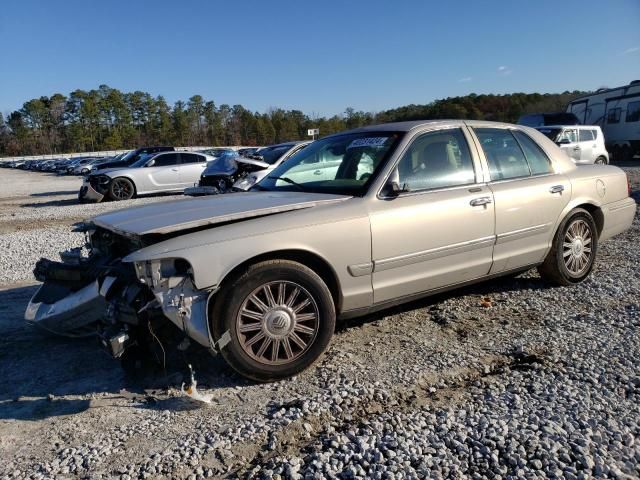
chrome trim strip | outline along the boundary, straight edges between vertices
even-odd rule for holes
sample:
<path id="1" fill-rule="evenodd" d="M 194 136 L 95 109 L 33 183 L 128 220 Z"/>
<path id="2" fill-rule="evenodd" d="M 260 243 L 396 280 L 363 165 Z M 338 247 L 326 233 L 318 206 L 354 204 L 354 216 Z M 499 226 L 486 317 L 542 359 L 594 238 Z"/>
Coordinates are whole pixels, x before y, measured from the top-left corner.
<path id="1" fill-rule="evenodd" d="M 493 245 L 496 237 L 492 235 L 469 241 L 422 251 L 397 256 L 374 261 L 373 273 L 378 272 L 425 261 L 433 259 L 466 252 Z"/>
<path id="2" fill-rule="evenodd" d="M 369 262 L 370 263 L 366 263 L 354 265 L 349 265 L 347 268 L 351 276 L 356 277 L 368 275 L 372 273 L 373 269 L 373 263 Z"/>
<path id="3" fill-rule="evenodd" d="M 540 234 L 549 231 L 552 224 L 551 223 L 547 223 L 508 232 L 497 235 L 496 245 L 519 239 L 534 234 Z"/>

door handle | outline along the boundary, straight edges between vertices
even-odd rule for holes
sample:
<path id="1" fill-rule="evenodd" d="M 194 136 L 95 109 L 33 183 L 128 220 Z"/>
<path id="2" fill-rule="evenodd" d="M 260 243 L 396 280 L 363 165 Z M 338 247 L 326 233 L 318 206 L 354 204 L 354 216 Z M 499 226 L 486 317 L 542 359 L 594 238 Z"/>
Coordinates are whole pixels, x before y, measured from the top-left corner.
<path id="1" fill-rule="evenodd" d="M 573 148 L 574 151 L 578 151 L 581 150 L 581 147 L 577 146 Z"/>
<path id="2" fill-rule="evenodd" d="M 315 172 L 314 170 L 314 175 L 320 175 L 322 172 L 320 170 L 316 170 Z"/>
<path id="3" fill-rule="evenodd" d="M 470 200 L 470 204 L 472 206 L 485 206 L 488 204 L 492 203 L 492 199 L 489 197 L 481 197 Z"/>
<path id="4" fill-rule="evenodd" d="M 564 185 L 554 185 L 556 186 L 552 186 L 549 190 L 549 192 L 553 194 L 558 193 L 562 193 L 564 190 Z"/>

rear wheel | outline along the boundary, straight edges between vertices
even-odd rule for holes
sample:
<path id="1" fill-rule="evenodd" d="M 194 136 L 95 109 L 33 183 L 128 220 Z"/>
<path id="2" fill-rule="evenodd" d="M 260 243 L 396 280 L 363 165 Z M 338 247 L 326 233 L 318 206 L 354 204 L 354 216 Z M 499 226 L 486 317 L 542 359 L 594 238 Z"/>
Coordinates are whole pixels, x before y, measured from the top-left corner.
<path id="1" fill-rule="evenodd" d="M 135 188 L 133 183 L 129 179 L 122 177 L 112 180 L 111 184 L 109 188 L 109 194 L 110 198 L 117 201 L 122 200 L 126 200 L 130 199 L 134 196 L 135 192 Z"/>
<path id="2" fill-rule="evenodd" d="M 604 165 L 608 163 L 606 158 L 603 156 L 599 156 L 595 161 L 594 163 L 597 164 Z"/>
<path id="3" fill-rule="evenodd" d="M 538 270 L 542 278 L 554 284 L 567 286 L 579 283 L 586 279 L 592 270 L 596 257 L 598 242 L 598 232 L 593 218 L 589 212 L 583 209 L 574 209 L 561 224 L 554 238 L 551 250 Z"/>
<path id="4" fill-rule="evenodd" d="M 335 308 L 331 294 L 325 283 L 314 271 L 299 263 L 283 260 L 260 262 L 250 267 L 242 274 L 231 280 L 219 294 L 212 316 L 214 338 L 219 340 L 226 338 L 229 342 L 221 348 L 223 358 L 241 375 L 257 381 L 264 382 L 290 377 L 306 369 L 320 357 L 328 345 L 335 329 Z"/>

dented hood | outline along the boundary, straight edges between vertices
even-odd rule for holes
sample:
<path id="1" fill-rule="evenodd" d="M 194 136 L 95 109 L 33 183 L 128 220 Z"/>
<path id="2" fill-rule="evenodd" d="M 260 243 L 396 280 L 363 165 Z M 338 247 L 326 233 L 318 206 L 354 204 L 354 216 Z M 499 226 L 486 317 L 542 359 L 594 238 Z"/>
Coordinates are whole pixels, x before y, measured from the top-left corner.
<path id="1" fill-rule="evenodd" d="M 248 192 L 218 195 L 178 200 L 125 209 L 97 216 L 91 221 L 96 225 L 115 232 L 130 236 L 140 236 L 148 234 L 164 234 L 184 230 L 295 210 L 314 207 L 318 205 L 343 201 L 350 196 L 295 192 Z"/>

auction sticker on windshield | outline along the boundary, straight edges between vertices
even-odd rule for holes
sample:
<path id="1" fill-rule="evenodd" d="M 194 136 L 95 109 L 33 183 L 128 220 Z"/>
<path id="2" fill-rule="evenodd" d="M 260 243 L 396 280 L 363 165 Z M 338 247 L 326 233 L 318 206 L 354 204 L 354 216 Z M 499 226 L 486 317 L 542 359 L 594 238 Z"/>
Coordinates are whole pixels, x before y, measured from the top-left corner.
<path id="1" fill-rule="evenodd" d="M 382 146 L 386 141 L 389 137 L 368 137 L 366 138 L 361 138 L 353 140 L 348 146 L 347 148 L 368 147 Z"/>

